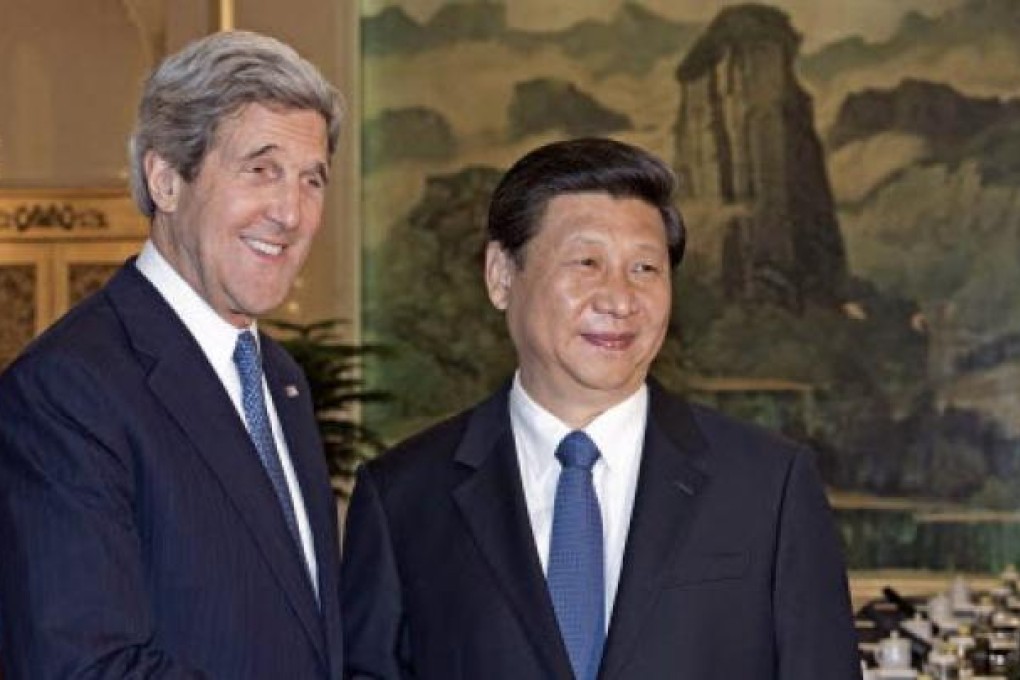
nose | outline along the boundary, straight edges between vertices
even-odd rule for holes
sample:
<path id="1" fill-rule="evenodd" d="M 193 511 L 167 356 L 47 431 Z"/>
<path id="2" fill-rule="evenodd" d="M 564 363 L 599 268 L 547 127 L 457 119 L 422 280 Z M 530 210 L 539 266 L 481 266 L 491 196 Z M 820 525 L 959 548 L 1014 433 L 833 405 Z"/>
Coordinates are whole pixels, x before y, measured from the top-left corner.
<path id="1" fill-rule="evenodd" d="M 594 307 L 597 312 L 620 318 L 626 317 L 634 313 L 637 309 L 637 299 L 633 283 L 625 272 L 610 271 L 606 273 L 594 298 Z"/>
<path id="2" fill-rule="evenodd" d="M 285 229 L 293 229 L 297 227 L 301 218 L 301 196 L 300 185 L 297 180 L 291 181 L 281 181 L 276 184 L 272 198 L 269 213 L 270 218 Z"/>

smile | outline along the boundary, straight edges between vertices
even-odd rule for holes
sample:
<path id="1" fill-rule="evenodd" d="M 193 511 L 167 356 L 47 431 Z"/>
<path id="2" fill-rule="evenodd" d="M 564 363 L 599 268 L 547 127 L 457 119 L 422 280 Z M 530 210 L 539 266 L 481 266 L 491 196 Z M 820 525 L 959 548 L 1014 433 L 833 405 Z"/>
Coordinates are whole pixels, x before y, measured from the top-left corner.
<path id="1" fill-rule="evenodd" d="M 585 333 L 581 335 L 587 342 L 601 349 L 617 351 L 629 349 L 636 336 L 632 333 Z"/>
<path id="2" fill-rule="evenodd" d="M 281 244 L 274 244 L 264 241 L 248 237 L 242 237 L 242 240 L 250 247 L 257 252 L 261 254 L 273 257 L 280 255 L 283 251 L 285 246 Z"/>

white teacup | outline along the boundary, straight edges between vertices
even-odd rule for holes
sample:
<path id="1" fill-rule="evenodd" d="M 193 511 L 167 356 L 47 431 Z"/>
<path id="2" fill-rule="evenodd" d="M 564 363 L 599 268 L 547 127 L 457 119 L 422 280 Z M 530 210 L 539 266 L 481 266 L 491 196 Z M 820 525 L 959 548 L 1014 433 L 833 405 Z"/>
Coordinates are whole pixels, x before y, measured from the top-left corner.
<path id="1" fill-rule="evenodd" d="M 880 641 L 875 651 L 875 658 L 881 669 L 911 669 L 911 649 L 909 639 L 900 637 L 897 632 L 893 631 L 890 636 Z"/>
<path id="2" fill-rule="evenodd" d="M 950 587 L 949 594 L 951 605 L 954 609 L 963 609 L 972 603 L 971 593 L 968 585 L 962 576 L 956 576 L 953 581 Z"/>

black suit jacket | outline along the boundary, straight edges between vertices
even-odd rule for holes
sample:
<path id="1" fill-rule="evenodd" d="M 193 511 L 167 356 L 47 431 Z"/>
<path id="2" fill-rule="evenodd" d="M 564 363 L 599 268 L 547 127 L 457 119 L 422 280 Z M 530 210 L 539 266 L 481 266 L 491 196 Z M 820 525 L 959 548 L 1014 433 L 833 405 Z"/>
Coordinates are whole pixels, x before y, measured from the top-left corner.
<path id="1" fill-rule="evenodd" d="M 652 383 L 645 442 L 625 556 L 599 677 L 604 679 L 839 680 L 861 677 L 841 550 L 824 493 L 808 455 L 775 436 L 675 398 Z M 342 572 L 346 669 L 349 677 L 512 680 L 572 677 L 529 524 L 509 418 L 506 388 L 481 405 L 409 440 L 362 468 L 348 513 Z"/>
<path id="2" fill-rule="evenodd" d="M 302 490 L 315 543 L 321 607 L 317 604 L 308 573 L 243 423 L 196 341 L 157 291 L 129 261 L 100 293 L 85 301 L 44 334 L 0 378 L 0 612 L 5 678 L 102 677 L 339 678 L 342 666 L 338 589 L 339 554 L 336 512 L 306 383 L 297 365 L 269 337 L 260 338 L 266 375 Z"/>

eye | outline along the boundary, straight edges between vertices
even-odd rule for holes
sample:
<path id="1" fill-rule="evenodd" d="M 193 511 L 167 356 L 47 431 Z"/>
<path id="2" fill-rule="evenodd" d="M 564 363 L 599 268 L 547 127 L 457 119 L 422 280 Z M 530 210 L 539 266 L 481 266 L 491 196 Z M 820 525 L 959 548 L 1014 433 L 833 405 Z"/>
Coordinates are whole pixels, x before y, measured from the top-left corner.
<path id="1" fill-rule="evenodd" d="M 658 263 L 650 261 L 644 261 L 633 264 L 632 271 L 636 274 L 644 276 L 645 275 L 654 276 L 659 274 L 663 271 L 663 267 Z"/>
<path id="2" fill-rule="evenodd" d="M 588 267 L 600 265 L 601 257 L 599 253 L 595 252 L 590 248 L 572 248 L 565 251 L 563 254 L 564 259 L 572 265 Z"/>
<path id="3" fill-rule="evenodd" d="M 277 177 L 278 173 L 274 165 L 266 162 L 258 162 L 245 166 L 245 173 L 253 177 L 260 180 Z"/>
<path id="4" fill-rule="evenodd" d="M 599 259 L 593 256 L 575 256 L 567 259 L 567 265 L 573 270 L 584 274 L 596 272 L 600 269 L 601 263 Z"/>

